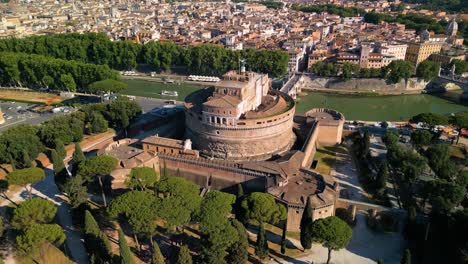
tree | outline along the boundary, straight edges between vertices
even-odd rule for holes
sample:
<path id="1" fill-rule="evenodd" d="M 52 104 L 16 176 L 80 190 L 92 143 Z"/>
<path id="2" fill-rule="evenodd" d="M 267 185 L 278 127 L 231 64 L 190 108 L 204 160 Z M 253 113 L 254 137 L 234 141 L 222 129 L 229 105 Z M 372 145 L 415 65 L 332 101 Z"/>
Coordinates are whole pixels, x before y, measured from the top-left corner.
<path id="1" fill-rule="evenodd" d="M 165 264 L 165 261 L 164 256 L 163 256 L 157 243 L 154 243 L 153 245 L 152 260 L 152 264 Z"/>
<path id="2" fill-rule="evenodd" d="M 64 187 L 64 192 L 66 192 L 68 196 L 70 205 L 71 205 L 73 209 L 79 208 L 79 207 L 87 202 L 88 198 L 87 189 L 85 185 L 85 180 L 84 182 L 83 178 L 79 175 L 69 179 L 66 183 Z"/>
<path id="3" fill-rule="evenodd" d="M 238 239 L 235 243 L 231 245 L 228 251 L 227 263 L 234 264 L 245 264 L 248 259 L 248 251 L 249 245 L 247 232 L 243 224 L 237 220 L 233 218 L 232 224 L 236 230 Z"/>
<path id="4" fill-rule="evenodd" d="M 0 216 L 0 238 L 2 237 L 4 233 L 6 228 L 5 225 L 4 220 L 2 216 Z"/>
<path id="5" fill-rule="evenodd" d="M 55 224 L 34 224 L 26 229 L 24 233 L 16 237 L 17 248 L 19 253 L 23 255 L 26 255 L 30 253 L 34 250 L 40 249 L 40 255 L 43 259 L 43 263 L 46 263 L 44 259 L 45 255 L 50 244 L 57 246 L 61 246 L 65 242 L 66 237 L 62 229 L 59 225 Z"/>
<path id="6" fill-rule="evenodd" d="M 134 264 L 133 255 L 128 245 L 124 234 L 122 230 L 120 228 L 119 230 L 119 250 L 121 262 L 123 264 Z"/>
<path id="7" fill-rule="evenodd" d="M 388 168 L 387 164 L 383 163 L 379 168 L 379 169 L 375 183 L 376 189 L 379 193 L 381 193 L 385 190 L 387 182 L 388 176 Z"/>
<path id="8" fill-rule="evenodd" d="M 283 254 L 283 256 L 286 252 L 286 241 L 287 225 L 287 220 L 286 220 L 283 225 L 282 231 L 281 246 L 281 254 Z"/>
<path id="9" fill-rule="evenodd" d="M 452 177 L 457 175 L 446 175 L 450 177 L 442 177 L 445 176 L 445 170 L 447 170 L 447 166 L 450 162 L 451 163 L 449 150 L 447 145 L 443 144 L 433 144 L 426 150 L 425 154 L 427 158 L 428 162 L 428 163 L 431 168 L 439 177 L 442 176 L 441 178 L 445 178 L 446 180 L 450 180 L 451 176 Z"/>
<path id="10" fill-rule="evenodd" d="M 112 200 L 107 210 L 107 211 L 112 218 L 116 218 L 121 215 L 125 217 L 129 224 L 131 225 L 138 248 L 140 248 L 137 236 L 138 233 L 149 237 L 151 242 L 157 226 L 155 222 L 157 218 L 161 202 L 151 191 L 130 191 Z"/>
<path id="11" fill-rule="evenodd" d="M 191 219 L 193 213 L 200 207 L 201 199 L 199 195 L 199 186 L 181 177 L 169 177 L 165 179 L 161 179 L 156 185 L 155 190 L 158 196 L 161 197 L 161 206 L 159 209 L 159 214 L 164 221 L 165 221 L 166 227 L 171 228 L 187 224 Z"/>
<path id="12" fill-rule="evenodd" d="M 232 205 L 235 201 L 235 196 L 231 194 L 221 192 L 216 190 L 210 192 L 203 198 L 198 215 L 200 229 L 202 236 L 202 245 L 201 258 L 204 263 L 226 263 L 225 258 L 228 254 L 227 249 L 238 240 L 236 229 L 233 226 L 228 220 L 228 216 L 232 210 Z"/>
<path id="13" fill-rule="evenodd" d="M 34 224 L 46 224 L 51 222 L 54 218 L 56 214 L 57 209 L 53 202 L 39 197 L 35 197 L 27 200 L 19 204 L 17 208 L 14 210 L 13 215 L 11 222 L 13 228 L 20 230 L 24 229 Z"/>
<path id="14" fill-rule="evenodd" d="M 447 117 L 440 114 L 432 113 L 422 113 L 412 117 L 409 121 L 412 123 L 422 123 L 426 126 L 430 128 L 431 128 L 437 125 L 447 125 L 448 123 L 448 119 Z"/>
<path id="15" fill-rule="evenodd" d="M 243 200 L 241 205 L 244 213 L 247 219 L 253 220 L 260 224 L 261 223 L 266 222 L 277 223 L 278 221 L 286 219 L 287 213 L 285 208 L 282 204 L 277 204 L 273 196 L 267 193 L 253 192 Z"/>
<path id="16" fill-rule="evenodd" d="M 109 104 L 106 105 L 106 111 L 103 113 L 106 118 L 111 126 L 111 127 L 121 129 L 126 129 L 130 123 L 135 117 L 141 113 L 141 108 L 136 101 L 132 101 L 125 97 L 119 97 Z"/>
<path id="17" fill-rule="evenodd" d="M 108 176 L 116 167 L 118 162 L 115 158 L 105 155 L 99 155 L 101 156 L 96 156 L 86 160 L 80 164 L 78 170 L 78 174 L 88 181 L 93 177 L 96 177 L 100 185 L 103 202 L 103 204 L 106 208 L 107 204 L 104 188 L 104 177 Z"/>
<path id="18" fill-rule="evenodd" d="M 461 185 L 455 182 L 449 182 L 445 180 L 438 179 L 432 182 L 431 191 L 430 202 L 433 208 L 432 210 L 439 213 L 446 214 L 462 202 L 466 194 L 466 185 Z"/>
<path id="19" fill-rule="evenodd" d="M 396 144 L 399 140 L 399 135 L 396 133 L 392 131 L 389 131 L 383 136 L 383 140 L 386 145 L 391 145 Z"/>
<path id="20" fill-rule="evenodd" d="M 428 60 L 425 60 L 418 65 L 416 71 L 416 75 L 417 77 L 422 79 L 427 82 L 430 81 L 438 76 L 440 68 L 440 63 Z"/>
<path id="21" fill-rule="evenodd" d="M 411 264 L 411 253 L 409 249 L 406 249 L 403 256 L 402 255 L 401 264 Z"/>
<path id="22" fill-rule="evenodd" d="M 338 250 L 344 248 L 349 242 L 352 236 L 352 230 L 347 223 L 335 216 L 331 216 L 323 219 L 319 219 L 311 223 L 310 231 L 310 235 L 315 242 L 321 243 L 324 247 L 328 248 L 328 253 L 327 264 L 330 262 L 332 250 Z"/>
<path id="23" fill-rule="evenodd" d="M 312 241 L 310 237 L 306 232 L 306 228 L 312 220 L 312 212 L 310 206 L 310 197 L 307 197 L 306 204 L 301 218 L 300 227 L 300 238 L 301 244 L 304 249 L 310 249 L 312 245 Z"/>
<path id="24" fill-rule="evenodd" d="M 70 74 L 62 74 L 60 77 L 60 81 L 61 87 L 63 90 L 67 90 L 71 92 L 75 92 L 76 90 L 76 84 L 74 79 L 72 75 Z"/>
<path id="25" fill-rule="evenodd" d="M 268 255 L 269 251 L 268 244 L 266 236 L 266 233 L 262 222 L 260 225 L 259 231 L 257 235 L 257 238 L 255 248 L 255 254 L 261 259 L 259 260 L 264 260 Z"/>
<path id="26" fill-rule="evenodd" d="M 62 140 L 58 139 L 55 142 L 55 150 L 59 156 L 62 160 L 66 158 L 67 156 L 67 151 L 65 149 L 65 144 L 64 146 Z"/>
<path id="27" fill-rule="evenodd" d="M 415 130 L 411 135 L 411 139 L 414 145 L 420 145 L 418 146 L 425 145 L 429 145 L 432 140 L 432 138 L 435 136 L 430 131 L 426 130 Z"/>
<path id="28" fill-rule="evenodd" d="M 88 90 L 93 93 L 109 92 L 114 93 L 118 93 L 127 88 L 127 84 L 123 82 L 111 79 L 108 79 L 99 81 L 93 83 L 88 86 Z"/>
<path id="29" fill-rule="evenodd" d="M 112 249 L 109 241 L 106 234 L 102 232 L 98 224 L 91 213 L 86 209 L 84 219 L 84 233 L 85 245 L 91 260 L 92 259 L 95 262 L 100 263 L 104 263 L 109 262 L 112 258 Z"/>
<path id="30" fill-rule="evenodd" d="M 31 167 L 32 163 L 32 161 L 27 151 L 25 150 L 22 151 L 23 156 L 21 162 L 22 166 L 25 167 Z"/>
<path id="31" fill-rule="evenodd" d="M 43 170 L 39 168 L 35 167 L 31 168 L 19 169 L 11 172 L 5 177 L 10 185 L 18 185 L 24 188 L 28 193 L 29 198 L 32 198 L 32 185 L 36 183 L 45 179 L 45 174 Z M 29 188 L 27 187 L 29 184 Z"/>
<path id="32" fill-rule="evenodd" d="M 72 156 L 73 172 L 74 176 L 78 170 L 79 164 L 85 160 L 86 160 L 86 158 L 83 152 L 79 143 L 75 143 L 75 148 Z"/>
<path id="33" fill-rule="evenodd" d="M 58 154 L 56 150 L 52 149 L 51 151 L 50 149 L 50 155 L 52 160 L 54 172 L 54 176 L 55 181 L 59 187 L 61 187 L 65 184 L 66 180 L 68 177 L 68 171 L 66 170 L 64 162 L 62 157 Z"/>
<path id="34" fill-rule="evenodd" d="M 107 131 L 108 129 L 108 123 L 105 119 L 102 114 L 94 112 L 93 112 L 90 117 L 89 119 L 90 119 L 88 123 L 87 124 L 87 128 L 86 130 L 88 134 L 102 133 Z"/>
<path id="35" fill-rule="evenodd" d="M 392 61 L 386 68 L 386 78 L 388 82 L 394 84 L 398 83 L 403 79 L 408 80 L 406 79 L 410 78 L 414 71 L 414 68 L 411 62 L 402 60 L 395 60 L 397 61 Z"/>
<path id="36" fill-rule="evenodd" d="M 38 130 L 37 127 L 29 125 L 20 125 L 8 129 L 0 135 L 0 162 L 5 163 L 10 163 L 17 168 L 25 168 L 31 166 L 30 162 L 25 164 L 24 159 L 25 153 L 27 153 L 30 160 L 35 158 L 44 150 L 44 146 L 37 135 Z"/>
<path id="37" fill-rule="evenodd" d="M 128 187 L 133 190 L 137 189 L 142 190 L 146 190 L 151 187 L 154 187 L 155 184 L 158 180 L 158 176 L 154 169 L 153 168 L 145 167 L 136 167 L 131 169 L 130 175 L 128 177 L 125 181 Z"/>
<path id="38" fill-rule="evenodd" d="M 466 72 L 468 72 L 468 61 L 455 59 L 454 61 L 453 59 L 450 66 L 453 67 L 451 66 L 455 65 L 455 74 L 456 74 L 460 75 Z"/>
<path id="39" fill-rule="evenodd" d="M 192 264 L 192 258 L 190 254 L 189 248 L 186 245 L 182 245 L 179 250 L 179 253 L 177 259 L 176 264 Z"/>

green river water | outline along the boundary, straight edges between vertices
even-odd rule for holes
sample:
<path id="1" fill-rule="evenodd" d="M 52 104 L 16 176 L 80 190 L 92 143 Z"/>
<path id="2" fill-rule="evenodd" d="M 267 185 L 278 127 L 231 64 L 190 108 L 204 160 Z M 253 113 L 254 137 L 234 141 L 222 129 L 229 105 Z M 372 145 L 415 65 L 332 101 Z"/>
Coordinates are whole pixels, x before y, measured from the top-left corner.
<path id="1" fill-rule="evenodd" d="M 440 97 L 426 94 L 383 96 L 342 95 L 309 91 L 307 95 L 300 97 L 297 106 L 297 113 L 303 113 L 313 108 L 329 108 L 337 110 L 344 114 L 347 120 L 384 121 L 382 120 L 395 121 L 406 120 L 415 115 L 424 112 L 432 112 L 444 114 L 448 114 L 463 111 L 468 111 L 468 107 Z M 128 84 L 128 88 L 122 92 L 124 94 L 167 99 L 184 100 L 185 96 L 198 89 L 202 88 L 202 86 L 190 84 L 167 84 L 155 82 L 150 82 L 142 80 L 123 80 Z M 178 91 L 178 97 L 171 97 L 161 96 L 161 90 Z M 461 91 L 450 92 L 451 97 L 458 97 Z"/>
<path id="2" fill-rule="evenodd" d="M 334 94 L 315 92 L 309 92 L 307 96 L 300 97 L 296 108 L 298 113 L 303 113 L 312 108 L 329 108 L 334 109 L 344 114 L 347 120 L 384 121 L 382 120 L 393 121 L 401 121 L 406 120 L 413 116 L 423 112 L 431 112 L 443 114 L 448 114 L 463 111 L 468 111 L 468 107 L 434 95 L 423 94 L 407 95 L 381 96 L 338 95 Z"/>

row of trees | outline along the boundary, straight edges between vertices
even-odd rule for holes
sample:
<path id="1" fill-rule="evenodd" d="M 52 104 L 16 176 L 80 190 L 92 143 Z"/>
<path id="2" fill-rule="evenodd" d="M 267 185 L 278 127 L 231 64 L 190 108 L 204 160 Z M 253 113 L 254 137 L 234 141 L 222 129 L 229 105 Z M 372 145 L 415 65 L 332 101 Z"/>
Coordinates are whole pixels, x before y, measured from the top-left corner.
<path id="1" fill-rule="evenodd" d="M 109 79 L 118 79 L 118 73 L 112 70 L 106 65 L 97 65 L 69 60 L 59 59 L 33 54 L 5 52 L 0 52 L 0 86 L 24 86 L 33 88 L 40 87 L 44 87 L 57 90 L 82 91 L 87 91 L 88 86 L 94 82 Z"/>
<path id="2" fill-rule="evenodd" d="M 127 98 L 122 97 L 108 104 L 92 104 L 84 106 L 78 111 L 69 115 L 54 118 L 45 122 L 39 126 L 27 125 L 22 125 L 11 128 L 7 130 L 0 135 L 0 162 L 5 163 L 9 163 L 16 167 L 21 168 L 30 167 L 33 160 L 48 147 L 56 150 L 63 161 L 64 155 L 63 145 L 67 145 L 73 142 L 81 142 L 84 133 L 89 134 L 104 132 L 110 127 L 117 129 L 123 129 L 127 128 L 131 121 L 141 112 L 141 108 L 136 102 L 128 100 Z"/>
<path id="3" fill-rule="evenodd" d="M 359 65 L 348 63 L 340 64 L 324 62 L 318 62 L 312 65 L 312 72 L 319 76 L 325 76 L 329 77 L 334 76 L 338 76 L 344 81 L 349 80 L 354 77 L 357 78 L 384 78 L 389 83 L 399 83 L 402 79 L 406 80 L 412 76 L 414 72 L 414 68 L 410 61 L 398 60 L 397 61 L 393 61 L 387 66 L 380 68 L 374 68 L 370 69 L 366 68 L 360 68 Z M 421 78 L 427 81 L 431 80 L 437 76 L 439 71 L 440 65 L 437 63 L 430 61 L 423 61 L 418 67 L 416 73 L 416 77 Z"/>
<path id="4" fill-rule="evenodd" d="M 79 62 L 106 65 L 113 69 L 124 70 L 134 69 L 139 64 L 147 64 L 157 71 L 169 71 L 173 66 L 185 67 L 189 73 L 204 75 L 220 75 L 229 70 L 239 68 L 239 59 L 246 59 L 247 69 L 269 74 L 275 77 L 283 76 L 287 71 L 288 55 L 282 50 L 261 50 L 247 49 L 239 51 L 225 49 L 220 46 L 207 44 L 196 46 L 182 47 L 169 42 L 152 42 L 142 45 L 126 41 L 110 41 L 106 35 L 93 33 L 79 34 L 72 34 L 58 34 L 50 36 L 35 36 L 21 39 L 13 38 L 0 40 L 0 51 L 9 52 L 21 52 L 29 54 L 36 54 L 66 60 L 74 60 Z"/>
<path id="5" fill-rule="evenodd" d="M 365 14 L 367 12 L 363 9 L 362 9 L 354 7 L 346 7 L 338 6 L 333 4 L 315 5 L 310 5 L 304 6 L 306 5 L 293 4 L 291 8 L 298 11 L 307 12 L 312 12 L 319 13 L 326 12 L 330 14 L 334 14 L 338 15 L 342 17 L 353 17 Z"/>

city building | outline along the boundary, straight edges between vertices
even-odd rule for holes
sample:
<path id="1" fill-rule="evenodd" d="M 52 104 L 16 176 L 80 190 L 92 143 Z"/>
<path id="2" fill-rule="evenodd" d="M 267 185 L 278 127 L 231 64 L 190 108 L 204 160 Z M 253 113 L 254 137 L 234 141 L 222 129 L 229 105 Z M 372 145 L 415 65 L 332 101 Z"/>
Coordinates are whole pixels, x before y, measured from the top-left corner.
<path id="1" fill-rule="evenodd" d="M 408 47 L 406 53 L 406 54 L 405 60 L 412 62 L 414 66 L 416 66 L 423 61 L 424 61 L 429 58 L 432 54 L 437 54 L 440 52 L 443 45 L 443 42 L 435 42 L 427 41 L 419 42 L 407 41 L 405 42 L 401 42 L 409 46 Z"/>

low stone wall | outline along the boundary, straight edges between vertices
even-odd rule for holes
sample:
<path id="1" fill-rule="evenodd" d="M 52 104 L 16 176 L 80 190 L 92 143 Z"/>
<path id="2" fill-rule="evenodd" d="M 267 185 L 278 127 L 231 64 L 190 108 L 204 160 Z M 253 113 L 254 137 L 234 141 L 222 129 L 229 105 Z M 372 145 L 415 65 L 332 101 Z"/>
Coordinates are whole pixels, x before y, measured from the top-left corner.
<path id="1" fill-rule="evenodd" d="M 302 89 L 337 90 L 359 92 L 357 91 L 366 92 L 380 92 L 387 93 L 385 92 L 406 91 L 419 92 L 425 89 L 428 84 L 428 82 L 414 78 L 410 78 L 407 82 L 404 80 L 396 84 L 387 84 L 384 79 L 372 78 L 354 78 L 348 81 L 343 81 L 338 78 L 323 78 L 321 77 L 317 78 L 308 76 L 305 76 L 302 85 Z"/>

